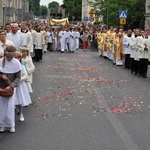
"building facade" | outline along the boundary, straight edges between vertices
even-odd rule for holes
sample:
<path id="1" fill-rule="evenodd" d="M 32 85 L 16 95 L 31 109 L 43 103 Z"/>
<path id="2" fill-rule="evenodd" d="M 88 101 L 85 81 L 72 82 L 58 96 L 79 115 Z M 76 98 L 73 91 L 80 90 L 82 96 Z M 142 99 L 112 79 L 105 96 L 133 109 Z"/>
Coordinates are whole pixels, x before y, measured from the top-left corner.
<path id="1" fill-rule="evenodd" d="M 146 29 L 150 29 L 150 0 L 146 0 L 146 6 L 145 11 L 146 9 L 145 16 L 145 27 Z"/>
<path id="2" fill-rule="evenodd" d="M 102 24 L 103 20 L 103 16 L 96 15 L 93 8 L 88 4 L 88 0 L 82 0 L 82 21 L 89 21 L 93 23 L 96 22 L 101 22 Z"/>
<path id="3" fill-rule="evenodd" d="M 20 21 L 28 18 L 29 10 L 29 1 L 27 0 L 0 0 L 0 26 L 1 26 L 5 25 L 5 23 L 17 21 Z"/>
<path id="4" fill-rule="evenodd" d="M 89 17 L 89 13 L 92 8 L 90 6 L 87 1 L 88 0 L 82 0 L 82 21 L 86 21 L 86 17 L 87 19 Z"/>

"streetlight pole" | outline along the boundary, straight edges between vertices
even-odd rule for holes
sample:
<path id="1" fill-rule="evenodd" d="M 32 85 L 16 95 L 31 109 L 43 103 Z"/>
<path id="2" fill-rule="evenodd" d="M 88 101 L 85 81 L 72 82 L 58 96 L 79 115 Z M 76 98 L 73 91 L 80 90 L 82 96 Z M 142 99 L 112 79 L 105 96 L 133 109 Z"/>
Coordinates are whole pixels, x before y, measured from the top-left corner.
<path id="1" fill-rule="evenodd" d="M 74 0 L 73 1 L 73 8 L 72 19 L 72 23 L 73 23 L 75 18 L 74 17 Z"/>
<path id="2" fill-rule="evenodd" d="M 1 7 L 0 12 L 0 26 L 2 26 L 4 22 L 3 21 L 3 9 L 4 11 L 2 4 L 2 0 L 0 0 L 0 9 Z"/>
<path id="3" fill-rule="evenodd" d="M 108 6 L 109 0 L 107 0 L 107 30 L 109 26 L 109 17 Z"/>

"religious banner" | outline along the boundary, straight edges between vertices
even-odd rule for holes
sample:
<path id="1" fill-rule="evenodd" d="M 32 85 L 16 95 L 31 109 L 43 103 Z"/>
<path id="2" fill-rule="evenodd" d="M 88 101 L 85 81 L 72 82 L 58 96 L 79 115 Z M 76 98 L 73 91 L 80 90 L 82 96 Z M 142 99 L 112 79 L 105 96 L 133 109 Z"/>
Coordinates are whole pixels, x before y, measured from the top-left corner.
<path id="1" fill-rule="evenodd" d="M 51 19 L 50 22 L 50 26 L 64 26 L 69 24 L 69 22 L 68 18 L 63 18 L 65 19 Z"/>

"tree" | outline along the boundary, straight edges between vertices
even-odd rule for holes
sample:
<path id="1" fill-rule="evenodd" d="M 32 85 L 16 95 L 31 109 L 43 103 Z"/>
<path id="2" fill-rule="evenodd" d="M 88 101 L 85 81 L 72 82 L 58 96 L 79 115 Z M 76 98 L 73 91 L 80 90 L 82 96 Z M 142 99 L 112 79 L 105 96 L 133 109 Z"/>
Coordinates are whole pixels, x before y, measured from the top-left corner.
<path id="1" fill-rule="evenodd" d="M 41 16 L 47 16 L 47 14 L 48 10 L 46 6 L 42 5 L 40 7 L 41 12 Z"/>
<path id="2" fill-rule="evenodd" d="M 57 13 L 58 11 L 59 3 L 54 1 L 52 3 L 51 1 L 48 5 L 49 10 L 50 8 L 51 13 Z"/>
<path id="3" fill-rule="evenodd" d="M 108 20 L 108 26 L 119 26 L 119 10 L 127 10 L 127 24 L 123 27 L 128 28 L 132 28 L 130 29 L 137 28 L 144 28 L 144 23 L 145 5 L 145 0 L 93 0 L 88 0 L 89 3 L 100 16 L 101 14 L 104 18 L 104 22 L 106 25 Z M 140 7 L 140 12 L 139 10 Z"/>
<path id="4" fill-rule="evenodd" d="M 66 14 L 69 19 L 70 20 L 74 20 L 78 21 L 81 20 L 82 5 L 82 0 L 64 0 L 64 4 L 66 8 Z"/>
<path id="5" fill-rule="evenodd" d="M 29 11 L 33 11 L 34 7 L 33 6 L 33 0 L 29 0 Z"/>
<path id="6" fill-rule="evenodd" d="M 34 14 L 38 16 L 40 16 L 40 0 L 29 0 L 29 9 L 31 12 L 32 10 Z"/>

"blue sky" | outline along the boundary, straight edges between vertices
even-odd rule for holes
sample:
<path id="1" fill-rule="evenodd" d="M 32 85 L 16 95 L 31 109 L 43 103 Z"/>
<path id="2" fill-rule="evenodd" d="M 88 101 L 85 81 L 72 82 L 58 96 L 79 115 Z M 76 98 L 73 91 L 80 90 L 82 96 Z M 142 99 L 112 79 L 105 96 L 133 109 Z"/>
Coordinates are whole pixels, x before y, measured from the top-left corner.
<path id="1" fill-rule="evenodd" d="M 62 3 L 63 0 L 40 0 L 40 5 L 44 5 L 48 6 L 48 2 L 49 3 L 53 1 L 55 1 L 59 3 L 59 4 L 63 4 Z"/>

